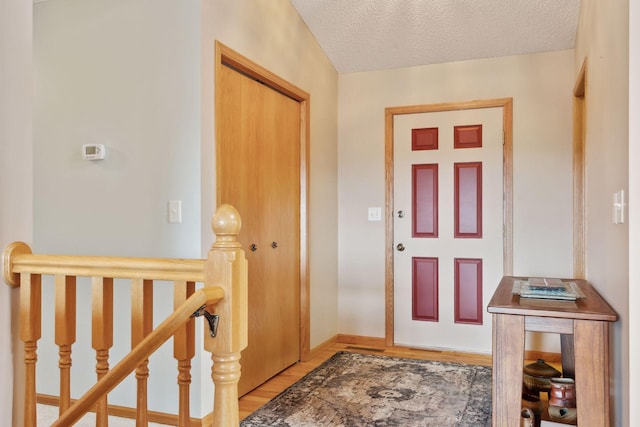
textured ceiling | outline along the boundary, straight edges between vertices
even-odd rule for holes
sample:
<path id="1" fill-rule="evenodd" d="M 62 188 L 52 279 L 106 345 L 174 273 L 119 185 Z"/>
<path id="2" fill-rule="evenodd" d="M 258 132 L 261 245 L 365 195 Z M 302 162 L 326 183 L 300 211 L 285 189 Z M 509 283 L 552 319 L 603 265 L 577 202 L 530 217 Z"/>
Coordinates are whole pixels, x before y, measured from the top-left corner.
<path id="1" fill-rule="evenodd" d="M 573 48 L 581 0 L 290 0 L 293 4 L 339 73 L 378 70 L 490 57 L 495 57 Z"/>

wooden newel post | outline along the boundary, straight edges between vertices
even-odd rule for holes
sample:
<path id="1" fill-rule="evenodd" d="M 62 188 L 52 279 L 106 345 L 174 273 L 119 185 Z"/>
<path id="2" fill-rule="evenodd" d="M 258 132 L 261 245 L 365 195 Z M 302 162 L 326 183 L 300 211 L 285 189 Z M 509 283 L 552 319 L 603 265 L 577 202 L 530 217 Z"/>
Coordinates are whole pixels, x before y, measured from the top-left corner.
<path id="1" fill-rule="evenodd" d="M 213 231 L 216 235 L 216 241 L 209 252 L 205 268 L 205 286 L 221 286 L 225 292 L 223 300 L 214 307 L 208 309 L 219 316 L 218 330 L 215 339 L 210 336 L 209 328 L 205 327 L 204 348 L 211 352 L 213 361 L 212 374 L 215 390 L 213 420 L 213 427 L 239 426 L 238 391 L 237 387 L 240 376 L 240 362 L 241 352 L 248 344 L 248 311 L 247 262 L 243 250 L 237 239 L 241 226 L 241 219 L 236 209 L 230 205 L 225 204 L 218 208 L 212 220 Z"/>
<path id="2" fill-rule="evenodd" d="M 19 335 L 24 344 L 25 383 L 24 396 L 24 426 L 37 426 L 36 398 L 36 378 L 37 344 L 41 336 L 41 276 L 37 274 L 23 274 L 14 272 L 14 261 L 24 255 L 29 255 L 33 252 L 28 245 L 22 242 L 13 242 L 7 246 L 3 254 L 3 279 L 11 287 L 19 287 L 20 296 L 19 317 Z"/>

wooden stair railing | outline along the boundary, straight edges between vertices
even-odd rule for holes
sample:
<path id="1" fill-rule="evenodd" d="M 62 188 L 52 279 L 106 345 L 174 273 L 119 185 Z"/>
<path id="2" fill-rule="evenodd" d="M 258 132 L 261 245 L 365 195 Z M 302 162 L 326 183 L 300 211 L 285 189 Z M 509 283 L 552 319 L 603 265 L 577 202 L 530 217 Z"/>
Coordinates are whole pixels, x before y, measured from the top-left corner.
<path id="1" fill-rule="evenodd" d="M 211 376 L 215 387 L 213 426 L 229 427 L 239 424 L 237 383 L 240 377 L 240 353 L 247 345 L 248 314 L 247 309 L 247 262 L 237 237 L 242 223 L 237 212 L 231 205 L 221 205 L 211 221 L 216 238 L 206 260 L 199 260 L 43 255 L 32 254 L 29 246 L 20 242 L 10 243 L 3 255 L 3 276 L 9 286 L 20 287 L 20 338 L 25 344 L 25 377 L 24 424 L 29 427 L 37 425 L 36 400 L 36 377 L 37 343 L 41 336 L 42 275 L 53 275 L 55 290 L 55 342 L 59 347 L 60 391 L 60 417 L 53 426 L 69 426 L 94 407 L 96 412 L 96 426 L 108 426 L 107 393 L 135 370 L 137 387 L 136 416 L 138 426 L 147 425 L 147 385 L 149 356 L 170 338 L 174 337 L 174 356 L 178 363 L 179 412 L 178 426 L 190 426 L 189 406 L 191 375 L 191 360 L 195 354 L 195 328 L 193 316 L 205 313 L 219 319 L 216 337 L 211 336 L 209 325 L 205 326 L 204 349 L 211 352 L 213 364 Z M 91 277 L 92 346 L 96 352 L 97 383 L 72 405 L 70 379 L 72 346 L 76 338 L 76 277 Z M 131 283 L 131 352 L 109 370 L 109 350 L 113 344 L 113 295 L 114 279 L 129 279 Z M 174 312 L 152 331 L 153 285 L 154 280 L 174 282 Z M 204 288 L 196 290 L 196 282 L 204 282 Z"/>
<path id="2" fill-rule="evenodd" d="M 97 383 L 84 394 L 82 398 L 76 401 L 51 427 L 60 427 L 72 425 L 93 406 L 128 375 L 145 362 L 148 357 L 171 337 L 178 328 L 188 321 L 191 315 L 203 305 L 216 305 L 224 296 L 224 291 L 218 287 L 199 289 L 180 307 L 175 311 L 150 334 L 144 339 L 112 369 L 105 373 Z M 138 393 L 138 403 L 143 398 Z M 146 425 L 146 417 L 143 421 Z"/>

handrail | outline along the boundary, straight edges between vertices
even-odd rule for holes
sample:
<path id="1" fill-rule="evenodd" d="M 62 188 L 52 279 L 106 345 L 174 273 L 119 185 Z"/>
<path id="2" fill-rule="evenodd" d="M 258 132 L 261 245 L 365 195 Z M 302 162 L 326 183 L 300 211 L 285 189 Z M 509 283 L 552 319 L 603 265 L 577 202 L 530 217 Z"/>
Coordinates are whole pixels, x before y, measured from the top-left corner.
<path id="1" fill-rule="evenodd" d="M 179 307 L 149 335 L 141 342 L 124 358 L 67 410 L 51 427 L 61 427 L 68 426 L 74 423 L 95 405 L 99 398 L 110 391 L 122 381 L 143 361 L 173 335 L 176 330 L 190 319 L 192 314 L 204 305 L 215 305 L 224 298 L 224 290 L 219 287 L 211 287 L 198 290 Z"/>
<path id="2" fill-rule="evenodd" d="M 24 343 L 25 384 L 24 389 L 24 424 L 29 427 L 37 424 L 36 397 L 36 367 L 38 342 L 41 338 L 42 316 L 42 276 L 53 276 L 55 289 L 55 342 L 59 348 L 60 388 L 60 418 L 52 425 L 69 426 L 91 409 L 96 409 L 96 426 L 107 426 L 108 393 L 135 370 L 137 392 L 136 421 L 143 426 L 147 423 L 147 397 L 148 357 L 173 335 L 174 342 L 173 356 L 178 361 L 179 426 L 189 426 L 190 363 L 195 353 L 195 327 L 191 317 L 202 314 L 202 306 L 219 321 L 215 338 L 205 329 L 203 348 L 212 355 L 211 378 L 214 384 L 213 423 L 214 427 L 227 427 L 239 424 L 237 383 L 240 377 L 240 353 L 247 345 L 248 320 L 247 263 L 242 247 L 237 239 L 241 226 L 241 218 L 233 206 L 222 204 L 216 211 L 211 223 L 216 238 L 205 259 L 134 258 L 124 257 L 49 255 L 33 254 L 29 245 L 17 241 L 8 245 L 2 255 L 4 281 L 20 292 L 20 338 Z M 91 277 L 91 346 L 95 350 L 97 383 L 71 406 L 70 394 L 71 351 L 76 339 L 76 286 L 78 277 Z M 113 368 L 109 370 L 109 350 L 113 344 L 113 279 L 125 279 L 131 282 L 131 334 L 133 350 Z M 153 330 L 153 281 L 173 281 L 175 311 Z M 204 287 L 196 292 L 195 285 L 202 282 Z"/>
<path id="3" fill-rule="evenodd" d="M 76 256 L 32 254 L 30 249 L 24 242 L 14 242 L 5 251 L 4 279 L 10 286 L 19 287 L 19 273 L 26 272 L 32 274 L 119 278 L 176 281 L 183 281 L 204 282 L 204 267 L 205 260 L 193 259 L 137 258 L 124 257 L 98 256 Z"/>

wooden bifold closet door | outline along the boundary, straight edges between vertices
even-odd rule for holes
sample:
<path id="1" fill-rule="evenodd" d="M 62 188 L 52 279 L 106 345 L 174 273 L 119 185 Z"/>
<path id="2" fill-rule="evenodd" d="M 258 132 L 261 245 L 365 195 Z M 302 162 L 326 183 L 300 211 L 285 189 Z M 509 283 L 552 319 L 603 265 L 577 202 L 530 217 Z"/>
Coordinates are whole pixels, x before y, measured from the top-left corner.
<path id="1" fill-rule="evenodd" d="M 243 219 L 239 240 L 245 249 L 249 268 L 249 335 L 248 348 L 242 353 L 239 392 L 242 396 L 300 359 L 300 106 L 299 102 L 260 82 L 230 67 L 218 67 L 217 91 L 220 91 L 217 106 L 217 197 L 218 203 L 230 203 L 237 208 Z"/>

